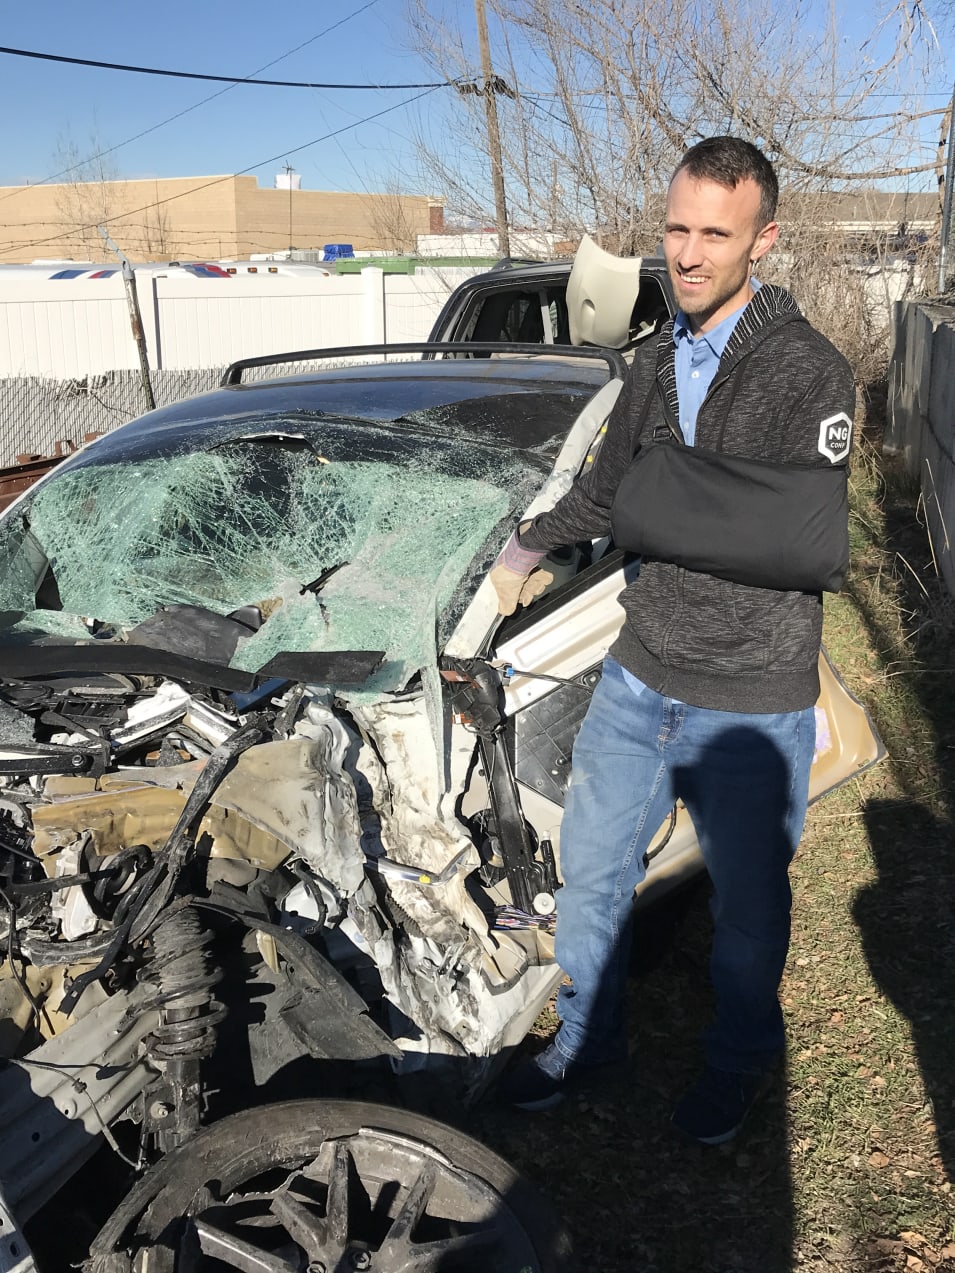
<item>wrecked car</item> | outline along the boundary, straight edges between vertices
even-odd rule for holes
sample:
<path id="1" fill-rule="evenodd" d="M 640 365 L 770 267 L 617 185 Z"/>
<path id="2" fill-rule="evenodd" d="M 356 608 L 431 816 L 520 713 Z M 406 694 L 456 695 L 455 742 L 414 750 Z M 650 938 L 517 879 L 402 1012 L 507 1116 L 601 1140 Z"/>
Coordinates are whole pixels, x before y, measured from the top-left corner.
<path id="1" fill-rule="evenodd" d="M 627 368 L 616 350 L 470 343 L 466 360 L 458 344 L 359 350 L 351 365 L 280 377 L 302 354 L 234 363 L 219 390 L 148 414 L 91 443 L 22 495 L 0 519 L 0 929 L 9 954 L 1 989 L 6 1070 L 0 1077 L 0 1186 L 21 1223 L 47 1201 L 121 1119 L 138 1127 L 137 1167 L 157 1162 L 99 1235 L 87 1265 L 98 1273 L 183 1268 L 558 1269 L 561 1258 L 501 1163 L 458 1132 L 400 1110 L 322 1100 L 242 1111 L 206 1127 L 208 1075 L 223 1036 L 262 1088 L 295 1056 L 427 1075 L 462 1104 L 475 1100 L 561 980 L 553 955 L 554 895 L 560 885 L 560 823 L 574 738 L 623 615 L 616 598 L 635 564 L 605 540 L 553 554 L 551 589 L 524 612 L 502 622 L 487 573 L 517 521 L 552 505 L 591 458 Z M 867 716 L 823 658 L 812 795 L 817 796 L 876 762 L 882 749 Z M 658 833 L 639 901 L 646 902 L 702 869 L 687 813 L 678 807 Z M 246 981 L 262 990 L 258 1020 L 230 1011 L 228 988 L 237 951 Z"/>

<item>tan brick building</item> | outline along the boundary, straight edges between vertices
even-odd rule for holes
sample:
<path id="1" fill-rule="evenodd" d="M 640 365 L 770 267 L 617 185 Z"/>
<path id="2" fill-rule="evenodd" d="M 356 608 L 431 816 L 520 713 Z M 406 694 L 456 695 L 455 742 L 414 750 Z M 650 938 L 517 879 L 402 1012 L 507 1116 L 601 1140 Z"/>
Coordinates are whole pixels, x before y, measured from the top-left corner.
<path id="1" fill-rule="evenodd" d="M 294 248 L 320 248 L 327 242 L 348 242 L 358 249 L 413 251 L 417 234 L 440 233 L 443 228 L 443 206 L 425 195 L 365 194 L 262 188 L 251 174 L 0 188 L 0 263 L 28 263 L 39 258 L 102 260 L 107 252 L 95 226 L 103 223 L 116 244 L 134 260 L 243 258 L 255 253 Z"/>

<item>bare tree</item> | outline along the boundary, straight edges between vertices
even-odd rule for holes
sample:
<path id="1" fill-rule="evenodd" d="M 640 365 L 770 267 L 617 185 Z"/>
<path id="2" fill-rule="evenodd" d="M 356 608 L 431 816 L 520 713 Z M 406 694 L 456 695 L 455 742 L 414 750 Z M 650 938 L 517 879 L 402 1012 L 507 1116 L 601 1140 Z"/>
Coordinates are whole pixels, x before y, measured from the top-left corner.
<path id="1" fill-rule="evenodd" d="M 798 196 L 854 193 L 893 181 L 903 188 L 936 169 L 935 143 L 920 140 L 921 121 L 942 112 L 922 109 L 916 90 L 931 72 L 934 34 L 917 0 L 901 0 L 875 23 L 866 40 L 848 42 L 841 31 L 836 0 L 826 9 L 808 0 L 795 0 L 788 10 L 758 0 L 494 0 L 487 1 L 496 21 L 492 33 L 494 70 L 513 94 L 499 97 L 502 150 L 511 220 L 576 240 L 586 230 L 613 251 L 648 252 L 659 243 L 666 182 L 684 149 L 706 135 L 735 132 L 758 143 L 778 167 L 788 215 L 799 212 L 788 248 L 808 247 L 801 226 L 818 224 L 828 257 L 852 250 L 833 241 L 831 223 L 818 220 L 819 205 Z M 454 115 L 421 120 L 420 153 L 428 186 L 444 190 L 450 214 L 486 221 L 490 204 L 489 164 L 480 92 L 461 92 L 454 101 Z M 475 83 L 476 48 L 435 0 L 409 0 L 413 43 L 439 72 L 466 89 Z"/>
<path id="2" fill-rule="evenodd" d="M 69 133 L 60 136 L 55 154 L 57 166 L 65 171 L 65 180 L 57 188 L 55 199 L 58 213 L 65 231 L 60 249 L 66 255 L 94 260 L 102 255 L 102 241 L 95 226 L 107 222 L 113 209 L 112 190 L 118 174 L 102 153 L 107 148 L 94 131 L 90 134 L 85 149 L 90 158 L 84 158 L 83 151 Z"/>
<path id="3" fill-rule="evenodd" d="M 131 252 L 140 253 L 144 260 L 161 260 L 175 253 L 170 227 L 168 209 L 164 203 L 160 202 L 158 182 L 155 182 L 154 206 L 148 207 L 142 217 L 141 242 L 131 246 Z"/>
<path id="4" fill-rule="evenodd" d="M 914 42 L 912 11 L 899 7 L 848 57 L 833 7 L 824 23 L 800 0 L 783 19 L 778 7 L 746 0 L 671 0 L 666 6 L 644 0 L 490 0 L 497 19 L 495 66 L 516 96 L 501 96 L 502 140 L 509 198 L 536 225 L 548 214 L 568 227 L 637 233 L 681 151 L 701 137 L 718 132 L 741 132 L 761 144 L 792 188 L 839 188 L 850 182 L 905 176 L 934 167 L 931 154 L 912 163 L 897 160 L 913 151 L 913 124 L 921 115 L 912 102 L 890 112 L 878 109 L 885 94 L 906 93 L 926 45 Z M 441 145 L 425 139 L 422 157 L 438 179 L 431 184 L 458 194 L 463 213 L 486 201 L 487 181 L 476 179 L 474 164 L 485 152 L 483 112 L 478 95 L 460 95 L 451 148 L 447 143 L 447 120 L 437 120 Z M 432 9 L 432 0 L 410 0 L 415 44 L 442 74 L 463 84 L 473 80 L 475 53 Z"/>
<path id="5" fill-rule="evenodd" d="M 367 195 L 370 220 L 377 247 L 394 253 L 406 253 L 415 251 L 417 235 L 420 231 L 414 220 L 407 199 L 402 195 L 398 182 L 391 182 L 387 192 Z"/>

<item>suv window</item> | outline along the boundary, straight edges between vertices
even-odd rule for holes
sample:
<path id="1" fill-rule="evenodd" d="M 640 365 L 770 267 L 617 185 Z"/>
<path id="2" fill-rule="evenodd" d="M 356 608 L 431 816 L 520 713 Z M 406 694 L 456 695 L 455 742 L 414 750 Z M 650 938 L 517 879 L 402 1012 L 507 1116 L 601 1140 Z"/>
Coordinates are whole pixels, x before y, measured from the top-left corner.
<path id="1" fill-rule="evenodd" d="M 640 289 L 630 318 L 630 333 L 631 341 L 637 341 L 660 327 L 670 317 L 670 311 L 665 294 L 658 279 L 644 274 L 641 278 Z"/>
<path id="2" fill-rule="evenodd" d="M 566 299 L 567 278 L 550 285 L 534 288 L 517 286 L 483 287 L 472 297 L 470 305 L 458 327 L 444 338 L 462 341 L 504 341 L 551 344 L 571 344 Z M 658 328 L 670 316 L 667 300 L 659 279 L 644 273 L 630 322 L 630 344 L 634 343 Z"/>
<path id="3" fill-rule="evenodd" d="M 569 331 L 565 298 L 566 286 L 562 283 L 556 286 L 533 289 L 509 288 L 479 297 L 454 339 L 481 341 L 512 341 L 532 343 L 561 344 L 569 343 Z"/>

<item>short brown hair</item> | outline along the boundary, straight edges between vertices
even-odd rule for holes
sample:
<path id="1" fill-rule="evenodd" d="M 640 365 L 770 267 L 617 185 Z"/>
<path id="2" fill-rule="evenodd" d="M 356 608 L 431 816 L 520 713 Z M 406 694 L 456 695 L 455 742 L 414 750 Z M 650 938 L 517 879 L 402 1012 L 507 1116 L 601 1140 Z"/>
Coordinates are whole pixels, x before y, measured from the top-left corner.
<path id="1" fill-rule="evenodd" d="M 674 173 L 685 170 L 692 178 L 709 180 L 732 189 L 741 181 L 751 177 L 760 189 L 760 208 L 761 227 L 774 221 L 778 198 L 778 182 L 772 164 L 753 143 L 725 134 L 704 139 L 685 152 Z"/>

